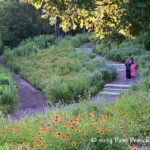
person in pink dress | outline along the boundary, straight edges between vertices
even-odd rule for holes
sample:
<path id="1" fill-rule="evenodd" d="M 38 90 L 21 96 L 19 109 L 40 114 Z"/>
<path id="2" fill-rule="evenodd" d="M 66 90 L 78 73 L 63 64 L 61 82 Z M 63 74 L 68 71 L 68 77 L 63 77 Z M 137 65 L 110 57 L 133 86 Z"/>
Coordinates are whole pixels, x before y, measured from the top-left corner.
<path id="1" fill-rule="evenodd" d="M 135 68 L 135 62 L 132 56 L 130 60 L 131 64 L 131 77 L 134 78 L 135 76 L 135 71 L 136 73 Z"/>

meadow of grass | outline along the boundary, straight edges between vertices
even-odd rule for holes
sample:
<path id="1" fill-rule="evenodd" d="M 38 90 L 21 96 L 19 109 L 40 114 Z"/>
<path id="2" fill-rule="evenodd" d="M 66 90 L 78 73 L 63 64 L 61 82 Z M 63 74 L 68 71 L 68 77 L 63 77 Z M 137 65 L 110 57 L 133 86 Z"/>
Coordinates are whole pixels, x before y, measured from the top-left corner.
<path id="1" fill-rule="evenodd" d="M 146 150 L 150 149 L 147 147 L 150 143 L 150 100 L 150 96 L 149 89 L 150 91 L 149 80 L 150 75 L 149 68 L 149 57 L 143 48 L 141 55 L 136 57 L 136 62 L 138 66 L 139 76 L 139 80 L 137 85 L 134 85 L 128 93 L 120 95 L 117 101 L 112 104 L 108 105 L 103 105 L 93 104 L 90 97 L 85 97 L 85 99 L 82 98 L 81 102 L 77 104 L 73 107 L 66 107 L 63 109 L 57 109 L 51 110 L 43 114 L 38 114 L 31 116 L 26 117 L 19 121 L 14 122 L 7 120 L 1 115 L 0 122 L 0 149 L 6 150 L 10 148 L 14 149 L 18 148 L 22 150 L 24 149 L 39 150 L 61 150 L 74 150 L 72 149 L 81 150 L 100 150 L 98 149 L 106 150 L 136 150 L 138 145 L 142 149 Z"/>
<path id="2" fill-rule="evenodd" d="M 145 37 L 144 35 L 132 40 L 133 39 L 128 39 L 123 42 L 118 46 L 114 43 L 111 44 L 111 48 L 109 51 L 108 46 L 107 48 L 102 41 L 101 44 L 93 44 L 94 50 L 95 52 L 100 54 L 104 56 L 108 59 L 119 61 L 125 63 L 126 60 L 132 57 L 135 59 L 136 68 L 138 69 L 138 73 L 139 77 L 138 78 L 139 83 L 136 87 L 136 88 L 134 87 L 135 91 L 139 87 L 142 91 L 143 89 L 149 91 L 150 87 L 150 51 L 147 50 L 144 45 Z"/>
<path id="3" fill-rule="evenodd" d="M 105 65 L 105 60 L 98 60 L 94 59 L 92 55 L 86 53 L 85 51 L 77 53 L 74 49 L 89 40 L 89 35 L 77 35 L 74 37 L 69 36 L 65 37 L 59 41 L 53 39 L 48 49 L 42 45 L 36 52 L 31 48 L 36 46 L 38 42 L 37 38 L 27 40 L 20 45 L 12 51 L 7 51 L 4 56 L 7 63 L 12 69 L 16 71 L 24 78 L 29 81 L 35 86 L 44 92 L 46 96 L 49 103 L 57 103 L 61 102 L 70 103 L 71 101 L 75 101 L 89 92 L 94 95 L 100 88 L 102 88 L 105 83 L 114 79 L 116 75 L 115 70 Z M 30 49 L 24 49 L 24 45 L 28 45 L 28 43 L 32 43 Z M 36 41 L 33 45 L 32 41 Z M 39 41 L 40 44 L 41 37 Z"/>
<path id="4" fill-rule="evenodd" d="M 0 113 L 3 112 L 3 113 L 7 113 L 11 111 L 15 108 L 17 101 L 16 90 L 16 86 L 12 80 L 11 74 L 6 70 L 1 67 L 0 68 Z"/>
<path id="5" fill-rule="evenodd" d="M 101 149 L 116 150 L 131 150 L 136 149 L 136 145 L 138 144 L 142 146 L 149 144 L 148 139 L 150 135 L 149 127 L 150 111 L 150 95 L 149 93 L 137 91 L 138 92 L 126 94 L 121 95 L 118 101 L 113 104 L 106 106 L 102 106 L 93 104 L 89 101 L 82 102 L 71 108 L 66 108 L 62 110 L 58 109 L 51 110 L 44 114 L 37 114 L 33 116 L 27 117 L 21 120 L 14 123 L 10 121 L 6 121 L 1 115 L 0 126 L 0 144 L 2 149 L 5 150 L 10 148 L 15 149 L 20 148 L 21 150 L 25 149 L 36 150 L 61 150 L 71 150 L 75 149 L 82 150 L 97 150 Z M 144 140 L 148 142 L 136 142 L 137 139 Z"/>

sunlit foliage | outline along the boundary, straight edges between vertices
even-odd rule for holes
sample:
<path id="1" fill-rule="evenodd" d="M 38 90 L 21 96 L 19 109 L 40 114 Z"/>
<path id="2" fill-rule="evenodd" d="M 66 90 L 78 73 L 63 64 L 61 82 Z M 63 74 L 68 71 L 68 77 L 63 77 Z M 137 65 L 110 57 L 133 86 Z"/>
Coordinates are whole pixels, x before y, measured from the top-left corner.
<path id="1" fill-rule="evenodd" d="M 82 27 L 86 27 L 89 31 L 94 31 L 98 37 L 103 38 L 104 35 L 109 34 L 113 32 L 123 32 L 124 30 L 127 26 L 124 26 L 124 20 L 122 19 L 123 13 L 124 15 L 126 10 L 124 5 L 128 2 L 125 0 L 119 0 L 121 1 L 115 0 L 89 0 L 85 1 L 77 0 L 48 0 L 26 0 L 26 1 L 31 3 L 38 9 L 43 9 L 43 17 L 49 18 L 50 24 L 55 24 L 59 18 L 60 19 L 61 19 L 60 27 L 66 32 L 70 30 L 71 29 L 76 29 L 79 25 L 82 29 Z"/>

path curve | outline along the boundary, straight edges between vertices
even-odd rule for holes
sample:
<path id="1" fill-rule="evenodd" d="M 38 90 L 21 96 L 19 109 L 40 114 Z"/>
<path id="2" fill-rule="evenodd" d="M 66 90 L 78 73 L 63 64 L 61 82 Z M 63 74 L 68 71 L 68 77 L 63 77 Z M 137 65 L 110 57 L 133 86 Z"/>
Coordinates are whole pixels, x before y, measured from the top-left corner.
<path id="1" fill-rule="evenodd" d="M 31 114 L 35 112 L 43 112 L 47 106 L 45 98 L 42 92 L 38 90 L 34 87 L 28 82 L 23 79 L 20 75 L 13 73 L 12 76 L 13 80 L 15 81 L 17 86 L 18 104 L 16 110 L 9 116 L 14 119 L 22 118 L 23 116 Z M 0 65 L 1 65 L 6 68 L 8 68 L 7 67 L 4 62 L 3 57 L 0 57 Z"/>

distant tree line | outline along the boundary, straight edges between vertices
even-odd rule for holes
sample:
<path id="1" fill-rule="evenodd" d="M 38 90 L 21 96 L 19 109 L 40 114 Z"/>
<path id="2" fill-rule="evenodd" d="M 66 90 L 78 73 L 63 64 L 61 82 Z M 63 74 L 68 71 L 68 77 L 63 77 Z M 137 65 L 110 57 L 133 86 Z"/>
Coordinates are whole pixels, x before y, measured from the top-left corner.
<path id="1" fill-rule="evenodd" d="M 45 19 L 41 18 L 41 12 L 40 10 L 36 10 L 31 4 L 23 3 L 21 3 L 17 0 L 7 0 L 3 1 L 0 1 L 0 44 L 1 52 L 4 45 L 6 46 L 13 47 L 17 46 L 23 39 L 27 39 L 26 38 L 35 36 L 35 35 L 52 33 L 54 32 L 54 28 L 53 27 L 49 25 L 49 21 Z"/>

